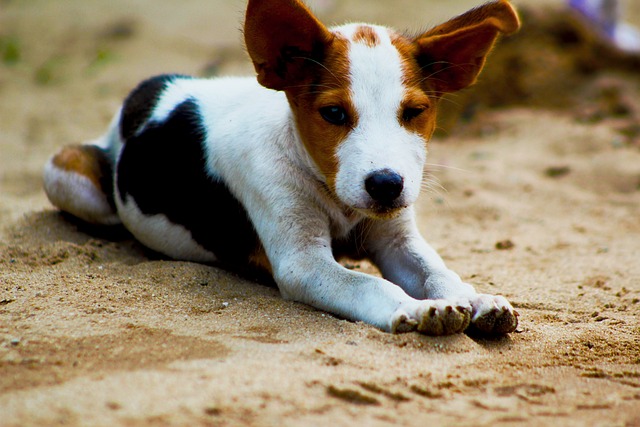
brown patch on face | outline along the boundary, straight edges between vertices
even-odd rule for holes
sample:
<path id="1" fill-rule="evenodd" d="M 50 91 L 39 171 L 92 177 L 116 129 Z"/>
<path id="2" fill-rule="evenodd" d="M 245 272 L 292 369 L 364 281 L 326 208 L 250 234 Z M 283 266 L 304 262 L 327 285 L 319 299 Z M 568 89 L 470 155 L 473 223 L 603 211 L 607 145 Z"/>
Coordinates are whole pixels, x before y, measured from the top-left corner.
<path id="1" fill-rule="evenodd" d="M 429 140 L 435 129 L 436 123 L 436 108 L 440 95 L 430 85 L 430 80 L 423 73 L 417 60 L 419 48 L 413 41 L 406 37 L 396 34 L 391 34 L 391 41 L 398 51 L 401 58 L 404 78 L 403 83 L 407 89 L 398 112 L 398 119 L 402 126 L 411 132 L 420 134 L 425 140 Z"/>
<path id="2" fill-rule="evenodd" d="M 398 112 L 398 121 L 404 128 L 413 133 L 421 135 L 426 141 L 429 140 L 435 129 L 436 119 L 435 103 L 420 89 L 413 87 L 407 90 Z"/>
<path id="3" fill-rule="evenodd" d="M 350 87 L 348 53 L 348 41 L 343 37 L 336 34 L 332 42 L 325 50 L 321 64 L 318 64 L 303 84 L 285 90 L 291 107 L 294 114 L 299 132 L 306 149 L 324 177 L 330 189 L 335 191 L 335 180 L 338 168 L 337 149 L 357 123 L 357 115 L 351 100 Z M 342 125 L 335 125 L 325 120 L 320 113 L 321 108 L 333 106 L 343 108 L 347 115 L 347 122 Z"/>
<path id="4" fill-rule="evenodd" d="M 380 40 L 373 27 L 362 25 L 356 29 L 352 39 L 356 43 L 360 43 L 364 44 L 369 47 L 374 47 L 380 44 Z"/>
<path id="5" fill-rule="evenodd" d="M 88 145 L 76 145 L 65 147 L 53 157 L 52 163 L 60 169 L 69 172 L 74 172 L 87 178 L 98 188 L 105 194 L 110 195 L 111 190 L 112 170 L 111 166 L 103 151 L 97 147 Z"/>

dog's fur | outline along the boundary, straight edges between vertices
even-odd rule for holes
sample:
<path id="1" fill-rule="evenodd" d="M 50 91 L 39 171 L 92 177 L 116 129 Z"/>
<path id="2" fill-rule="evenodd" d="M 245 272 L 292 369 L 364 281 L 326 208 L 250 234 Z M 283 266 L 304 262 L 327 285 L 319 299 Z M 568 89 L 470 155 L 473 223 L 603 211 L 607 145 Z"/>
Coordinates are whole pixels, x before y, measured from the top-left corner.
<path id="1" fill-rule="evenodd" d="M 174 258 L 204 262 L 217 261 L 239 269 L 258 266 L 271 274 L 285 299 L 297 300 L 349 319 L 362 320 L 390 332 L 416 331 L 436 335 L 463 332 L 471 325 L 484 333 L 503 334 L 516 330 L 517 314 L 504 297 L 479 294 L 450 270 L 419 234 L 412 207 L 421 188 L 427 143 L 435 127 L 436 108 L 440 95 L 472 85 L 499 33 L 511 33 L 519 27 L 518 16 L 506 0 L 490 2 L 413 38 L 379 26 L 358 23 L 328 29 L 298 0 L 249 0 L 244 31 L 247 49 L 257 72 L 257 78 L 200 79 L 166 74 L 143 82 L 129 95 L 104 136 L 86 145 L 65 147 L 46 164 L 44 175 L 45 190 L 53 204 L 85 221 L 100 224 L 122 224 L 146 246 Z M 349 270 L 335 260 L 345 250 L 352 255 L 368 257 L 378 266 L 384 279 Z"/>

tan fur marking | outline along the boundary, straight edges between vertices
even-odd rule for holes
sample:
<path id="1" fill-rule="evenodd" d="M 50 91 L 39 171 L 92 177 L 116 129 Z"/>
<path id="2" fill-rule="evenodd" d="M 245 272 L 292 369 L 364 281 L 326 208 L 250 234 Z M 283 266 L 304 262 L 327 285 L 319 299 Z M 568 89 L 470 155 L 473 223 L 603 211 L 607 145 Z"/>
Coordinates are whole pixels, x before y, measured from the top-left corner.
<path id="1" fill-rule="evenodd" d="M 407 90 L 404 96 L 398 116 L 400 123 L 406 128 L 412 132 L 419 133 L 427 142 L 435 130 L 436 122 L 436 109 L 438 96 L 429 85 L 430 79 L 425 79 L 416 60 L 416 56 L 418 52 L 418 47 L 410 39 L 392 32 L 391 37 L 392 43 L 398 51 L 402 62 L 403 74 L 403 82 Z M 409 122 L 402 121 L 402 113 L 405 108 L 425 108 L 422 114 Z"/>
<path id="2" fill-rule="evenodd" d="M 380 44 L 380 40 L 374 29 L 370 26 L 362 25 L 357 28 L 352 40 L 356 43 L 360 43 L 364 44 L 369 47 L 374 47 Z"/>
<path id="3" fill-rule="evenodd" d="M 414 43 L 408 38 L 391 31 L 390 36 L 392 45 L 397 49 L 401 58 L 404 78 L 404 83 L 416 83 L 412 80 L 421 79 L 421 74 L 415 59 L 418 53 L 418 49 L 415 43 Z"/>
<path id="4" fill-rule="evenodd" d="M 59 151 L 51 161 L 54 165 L 62 170 L 69 172 L 73 172 L 86 177 L 99 189 L 102 189 L 101 180 L 103 177 L 103 172 L 101 166 L 101 159 L 92 151 L 92 147 L 77 145 L 65 147 Z"/>
<path id="5" fill-rule="evenodd" d="M 517 30 L 520 26 L 519 19 L 515 10 L 506 0 L 501 0 L 484 4 L 430 30 L 416 38 L 415 42 L 420 50 L 421 62 L 426 78 L 431 79 L 435 89 L 442 93 L 451 93 L 474 84 L 484 65 L 487 56 L 492 49 L 500 34 L 508 34 Z"/>
<path id="6" fill-rule="evenodd" d="M 352 112 L 349 90 L 348 40 L 343 36 L 326 28 L 303 3 L 297 0 L 286 0 L 271 2 L 259 0 L 249 0 L 247 10 L 244 33 L 248 52 L 258 74 L 258 80 L 263 86 L 285 92 L 295 119 L 302 142 L 321 173 L 330 189 L 335 190 L 335 178 L 338 167 L 336 155 L 338 147 L 356 123 L 357 117 L 352 113 L 348 124 L 336 126 L 324 120 L 318 109 L 323 107 L 338 106 Z M 341 93 L 328 106 L 323 99 L 318 101 L 319 95 L 331 91 Z M 368 30 L 362 30 L 362 37 L 370 43 L 373 39 Z"/>
<path id="7" fill-rule="evenodd" d="M 253 266 L 268 272 L 269 274 L 273 274 L 272 266 L 267 256 L 263 246 L 260 244 L 250 256 L 249 259 L 249 263 Z"/>
<path id="8" fill-rule="evenodd" d="M 258 81 L 264 86 L 272 89 L 283 90 L 292 85 L 300 84 L 308 75 L 309 63 L 304 57 L 314 55 L 319 45 L 331 43 L 331 34 L 325 26 L 315 17 L 304 3 L 299 1 L 279 1 L 273 2 L 256 0 L 248 2 L 244 30 L 246 46 L 258 75 Z"/>
<path id="9" fill-rule="evenodd" d="M 327 184 L 331 190 L 335 190 L 335 180 L 338 168 L 337 157 L 337 151 L 340 144 L 355 126 L 358 119 L 350 97 L 349 79 L 344 77 L 349 75 L 348 50 L 348 41 L 343 37 L 336 34 L 335 38 L 325 51 L 325 56 L 322 66 L 318 66 L 313 74 L 308 77 L 306 84 L 286 91 L 292 109 L 296 118 L 298 129 L 307 150 L 325 178 Z M 319 113 L 319 109 L 327 106 L 339 106 L 345 109 L 349 117 L 349 121 L 346 125 L 338 126 L 326 122 Z"/>

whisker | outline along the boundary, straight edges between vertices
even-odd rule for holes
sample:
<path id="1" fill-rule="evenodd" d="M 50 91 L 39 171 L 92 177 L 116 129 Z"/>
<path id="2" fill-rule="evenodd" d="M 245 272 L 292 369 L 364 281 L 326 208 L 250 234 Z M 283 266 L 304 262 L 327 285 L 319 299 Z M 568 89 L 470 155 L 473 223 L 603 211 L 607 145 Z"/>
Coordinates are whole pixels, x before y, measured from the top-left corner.
<path id="1" fill-rule="evenodd" d="M 439 132 L 441 132 L 448 137 L 449 136 L 451 135 L 450 131 L 443 127 L 438 125 L 437 124 L 435 130 Z"/>
<path id="2" fill-rule="evenodd" d="M 318 61 L 312 58 L 301 56 L 299 57 L 292 57 L 292 59 L 300 59 L 311 62 L 319 66 L 324 69 L 337 81 L 341 81 L 341 79 L 327 67 L 325 65 Z"/>
<path id="3" fill-rule="evenodd" d="M 464 103 L 457 102 L 457 100 L 451 98 L 453 98 L 458 97 L 456 96 L 452 96 L 451 94 L 447 94 L 447 96 L 440 96 L 439 98 L 441 102 L 445 102 L 452 105 L 456 107 L 463 107 Z"/>
<path id="4" fill-rule="evenodd" d="M 453 166 L 443 164 L 433 163 L 425 163 L 425 167 L 428 169 L 433 168 L 437 170 L 440 169 L 444 169 L 457 171 L 469 173 L 473 171 L 470 170 L 461 168 Z"/>
<path id="5" fill-rule="evenodd" d="M 373 221 L 362 221 L 361 226 L 358 242 L 356 243 L 357 251 L 365 252 L 366 250 L 365 242 L 367 241 L 373 227 Z"/>
<path id="6" fill-rule="evenodd" d="M 424 178 L 421 183 L 421 188 L 429 192 L 433 192 L 433 194 L 437 195 L 441 194 L 439 192 L 441 191 L 446 194 L 448 194 L 448 190 L 435 178 Z"/>
<path id="7" fill-rule="evenodd" d="M 464 64 L 455 64 L 450 62 L 444 61 L 438 61 L 426 65 L 420 68 L 421 71 L 425 70 L 428 67 L 435 65 L 445 65 L 445 67 L 435 71 L 428 75 L 423 78 L 422 81 L 432 78 L 437 74 L 455 68 L 461 68 L 465 66 L 472 65 L 470 66 L 474 65 L 470 63 Z"/>
<path id="8" fill-rule="evenodd" d="M 430 176 L 423 179 L 421 183 L 421 189 L 430 196 L 438 202 L 443 203 L 449 208 L 451 207 L 446 196 L 450 193 L 448 191 L 434 176 L 430 175 Z"/>

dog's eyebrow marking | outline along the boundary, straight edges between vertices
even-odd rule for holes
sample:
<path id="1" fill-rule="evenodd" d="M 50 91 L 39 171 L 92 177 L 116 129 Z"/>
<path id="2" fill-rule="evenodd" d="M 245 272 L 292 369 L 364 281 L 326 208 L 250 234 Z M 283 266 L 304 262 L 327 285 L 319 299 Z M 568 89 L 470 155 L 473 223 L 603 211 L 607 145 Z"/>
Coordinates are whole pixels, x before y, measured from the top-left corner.
<path id="1" fill-rule="evenodd" d="M 373 27 L 366 25 L 360 25 L 356 30 L 353 36 L 352 41 L 355 43 L 361 43 L 367 45 L 365 46 L 374 47 L 380 44 L 380 40 L 378 35 Z"/>

